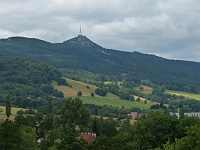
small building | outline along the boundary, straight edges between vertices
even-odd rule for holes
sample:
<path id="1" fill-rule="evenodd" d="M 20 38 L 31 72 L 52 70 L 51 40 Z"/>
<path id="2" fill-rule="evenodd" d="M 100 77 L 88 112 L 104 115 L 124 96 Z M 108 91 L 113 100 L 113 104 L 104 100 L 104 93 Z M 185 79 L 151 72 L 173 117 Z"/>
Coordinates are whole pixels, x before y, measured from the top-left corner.
<path id="1" fill-rule="evenodd" d="M 132 113 L 127 115 L 132 117 L 130 118 L 134 120 L 135 120 L 141 117 L 141 116 L 142 115 L 137 112 L 130 112 Z"/>
<path id="2" fill-rule="evenodd" d="M 80 131 L 80 129 L 79 125 L 75 125 L 75 129 L 76 131 Z"/>

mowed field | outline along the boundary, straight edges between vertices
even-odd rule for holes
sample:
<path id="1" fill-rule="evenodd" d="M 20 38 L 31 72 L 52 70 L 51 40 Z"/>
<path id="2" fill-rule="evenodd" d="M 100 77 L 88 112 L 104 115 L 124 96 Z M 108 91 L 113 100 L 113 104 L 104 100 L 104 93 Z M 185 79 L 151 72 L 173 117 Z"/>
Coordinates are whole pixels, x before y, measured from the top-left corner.
<path id="1" fill-rule="evenodd" d="M 182 96 L 181 95 L 185 97 L 185 98 L 192 99 L 200 100 L 200 94 L 195 94 L 186 92 L 178 91 L 166 90 L 165 94 L 166 93 L 168 93 L 172 95 L 174 94 L 178 96 Z"/>
<path id="2" fill-rule="evenodd" d="M 123 105 L 126 108 L 137 107 L 143 109 L 148 109 L 151 105 L 156 104 L 148 101 L 147 104 L 144 104 L 144 100 L 146 99 L 140 98 L 142 102 L 130 101 L 126 100 L 122 100 L 117 96 L 109 92 L 107 94 L 105 97 L 101 97 L 101 96 L 95 94 L 94 98 L 90 96 L 91 92 L 95 93 L 95 89 L 98 88 L 94 85 L 91 85 L 77 81 L 66 78 L 65 79 L 71 86 L 72 84 L 72 88 L 65 86 L 58 86 L 56 82 L 52 82 L 53 87 L 63 92 L 65 97 L 76 97 L 78 91 L 82 91 L 82 97 L 80 97 L 84 104 L 88 103 L 89 104 L 93 104 L 101 106 L 106 105 L 116 106 L 117 107 L 122 108 Z M 89 85 L 89 89 L 85 87 L 87 86 L 85 85 Z M 135 96 L 135 100 L 137 97 L 138 96 Z"/>
<path id="3" fill-rule="evenodd" d="M 140 102 L 132 101 L 117 99 L 106 98 L 100 97 L 80 97 L 80 98 L 83 102 L 84 104 L 88 103 L 86 104 L 93 104 L 101 106 L 107 105 L 109 106 L 113 106 L 117 107 L 122 108 L 123 105 L 125 109 L 133 107 L 137 107 L 143 109 L 149 109 L 152 104 L 155 104 L 151 102 L 147 102 L 147 104 L 144 104 L 144 102 Z"/>
<path id="4" fill-rule="evenodd" d="M 142 92 L 146 94 L 148 94 L 152 93 L 153 89 L 150 87 L 144 85 L 140 86 L 143 87 L 143 88 Z M 136 87 L 133 89 L 140 91 L 140 87 Z"/>
<path id="5" fill-rule="evenodd" d="M 92 92 L 95 93 L 95 91 L 97 87 L 98 86 L 92 85 L 91 85 L 77 81 L 66 78 L 64 78 L 67 82 L 68 84 L 72 85 L 72 88 L 71 88 L 67 86 L 61 85 L 63 86 L 58 86 L 56 82 L 52 82 L 52 84 L 54 87 L 54 88 L 59 90 L 63 92 L 65 97 L 73 96 L 77 96 L 77 92 L 80 91 L 82 91 L 82 96 L 90 96 Z M 108 92 L 106 96 L 106 97 L 111 98 L 119 98 L 119 97 L 109 92 Z M 102 97 L 100 96 L 95 94 L 95 97 Z M 89 87 L 89 89 L 85 87 L 88 85 Z"/>
<path id="6" fill-rule="evenodd" d="M 10 120 L 14 120 L 15 117 L 17 113 L 17 111 L 21 110 L 25 110 L 21 108 L 19 108 L 11 107 L 11 114 L 9 118 Z M 0 110 L 2 110 L 2 112 L 0 112 L 0 119 L 5 119 L 3 120 L 7 119 L 6 114 L 5 106 L 0 106 Z"/>

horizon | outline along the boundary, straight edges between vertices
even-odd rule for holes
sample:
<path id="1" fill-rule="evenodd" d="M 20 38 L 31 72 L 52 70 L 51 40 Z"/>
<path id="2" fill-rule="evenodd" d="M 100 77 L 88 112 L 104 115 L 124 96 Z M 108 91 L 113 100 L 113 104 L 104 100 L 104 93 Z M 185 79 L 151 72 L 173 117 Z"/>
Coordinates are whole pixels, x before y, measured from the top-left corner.
<path id="1" fill-rule="evenodd" d="M 0 16 L 1 20 L 0 25 L 0 37 L 2 38 L 16 36 L 31 37 L 54 43 L 59 43 L 73 37 L 79 33 L 80 23 L 82 29 L 82 33 L 100 45 L 109 49 L 113 49 L 132 52 L 133 51 L 138 51 L 142 53 L 155 54 L 170 59 L 195 61 L 200 63 L 200 29 L 199 31 L 200 20 L 196 18 L 200 18 L 200 1 L 192 0 L 170 1 L 162 0 L 158 1 L 156 0 L 150 1 L 146 0 L 142 1 L 130 0 L 125 1 L 115 0 L 108 1 L 104 0 L 98 0 L 94 1 L 86 0 L 84 2 L 80 0 L 41 1 L 37 0 L 33 1 L 25 1 L 23 0 L 11 1 L 1 0 L 0 4 L 2 8 L 0 12 Z"/>
<path id="2" fill-rule="evenodd" d="M 192 60 L 175 59 L 167 58 L 163 56 L 160 56 L 156 54 L 152 53 L 145 53 L 138 51 L 126 51 L 118 49 L 109 48 L 103 47 L 105 46 L 100 45 L 92 40 L 93 39 L 88 38 L 85 34 L 84 36 L 81 32 L 81 34 L 78 34 L 78 35 L 68 39 L 61 42 L 55 42 L 55 43 L 53 42 L 42 39 L 41 39 L 34 37 L 19 36 L 15 36 L 4 38 L 0 38 L 0 40 L 5 40 L 11 38 L 21 38 L 34 39 L 39 40 L 53 44 L 61 44 L 69 40 L 77 37 L 81 35 L 82 36 L 87 38 L 93 42 L 93 43 L 97 44 L 97 45 L 102 47 L 103 48 L 112 50 L 117 51 L 132 53 L 137 52 L 143 54 L 152 55 L 166 59 L 170 60 L 181 61 L 193 62 L 200 63 L 200 62 Z"/>

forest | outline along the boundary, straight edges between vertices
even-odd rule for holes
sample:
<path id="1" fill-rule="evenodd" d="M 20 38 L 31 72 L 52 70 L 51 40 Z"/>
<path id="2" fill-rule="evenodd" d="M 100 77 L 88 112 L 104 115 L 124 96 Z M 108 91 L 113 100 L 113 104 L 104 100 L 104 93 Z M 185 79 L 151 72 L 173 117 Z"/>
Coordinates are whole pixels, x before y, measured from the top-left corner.
<path id="1" fill-rule="evenodd" d="M 79 36 L 61 43 L 51 43 L 37 39 L 32 38 L 14 37 L 9 38 L 0 40 L 0 55 L 12 56 L 28 58 L 32 58 L 34 60 L 45 62 L 45 63 L 60 69 L 63 70 L 70 68 L 71 69 L 77 69 L 109 76 L 118 76 L 120 77 L 124 75 L 133 76 L 143 80 L 147 79 L 160 85 L 166 85 L 167 88 L 173 90 L 179 90 L 186 89 L 194 93 L 200 93 L 199 80 L 200 82 L 200 65 L 198 62 L 194 62 L 177 60 L 170 60 L 160 57 L 154 55 L 144 54 L 140 53 L 136 51 L 130 52 L 126 52 L 117 50 L 107 49 L 100 46 L 93 42 L 85 36 Z"/>
<path id="2" fill-rule="evenodd" d="M 61 73 L 57 70 L 52 67 L 36 61 L 34 61 L 30 59 L 21 59 L 13 57 L 10 57 L 0 56 L 0 105 L 3 106 L 5 105 L 5 98 L 8 94 L 9 95 L 12 102 L 12 107 L 24 108 L 39 109 L 39 108 L 44 106 L 47 102 L 48 97 L 63 98 L 64 96 L 62 92 L 55 89 L 53 87 L 50 83 L 54 80 L 58 82 L 58 84 L 68 85 L 67 84 L 65 80 L 61 78 Z"/>

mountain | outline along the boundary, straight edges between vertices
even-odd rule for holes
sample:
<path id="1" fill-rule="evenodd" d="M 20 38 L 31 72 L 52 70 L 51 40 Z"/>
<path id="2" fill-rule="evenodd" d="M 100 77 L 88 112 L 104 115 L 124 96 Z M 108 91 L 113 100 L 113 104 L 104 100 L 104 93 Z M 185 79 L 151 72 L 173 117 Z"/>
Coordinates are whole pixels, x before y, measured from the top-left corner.
<path id="1" fill-rule="evenodd" d="M 184 86 L 189 84 L 192 85 L 198 85 L 200 82 L 200 63 L 187 61 L 171 60 L 160 57 L 154 55 L 144 54 L 137 52 L 127 52 L 108 49 L 102 47 L 93 42 L 88 38 L 80 34 L 76 37 L 66 41 L 62 43 L 51 43 L 41 40 L 32 38 L 16 37 L 12 37 L 5 39 L 0 39 L 0 55 L 14 56 L 21 57 L 27 57 L 44 62 L 58 68 L 70 68 L 79 69 L 101 74 L 118 76 L 124 74 L 136 77 L 142 79 L 148 79 L 157 82 L 161 84 L 165 83 L 166 84 L 172 83 L 177 84 L 181 84 Z"/>

